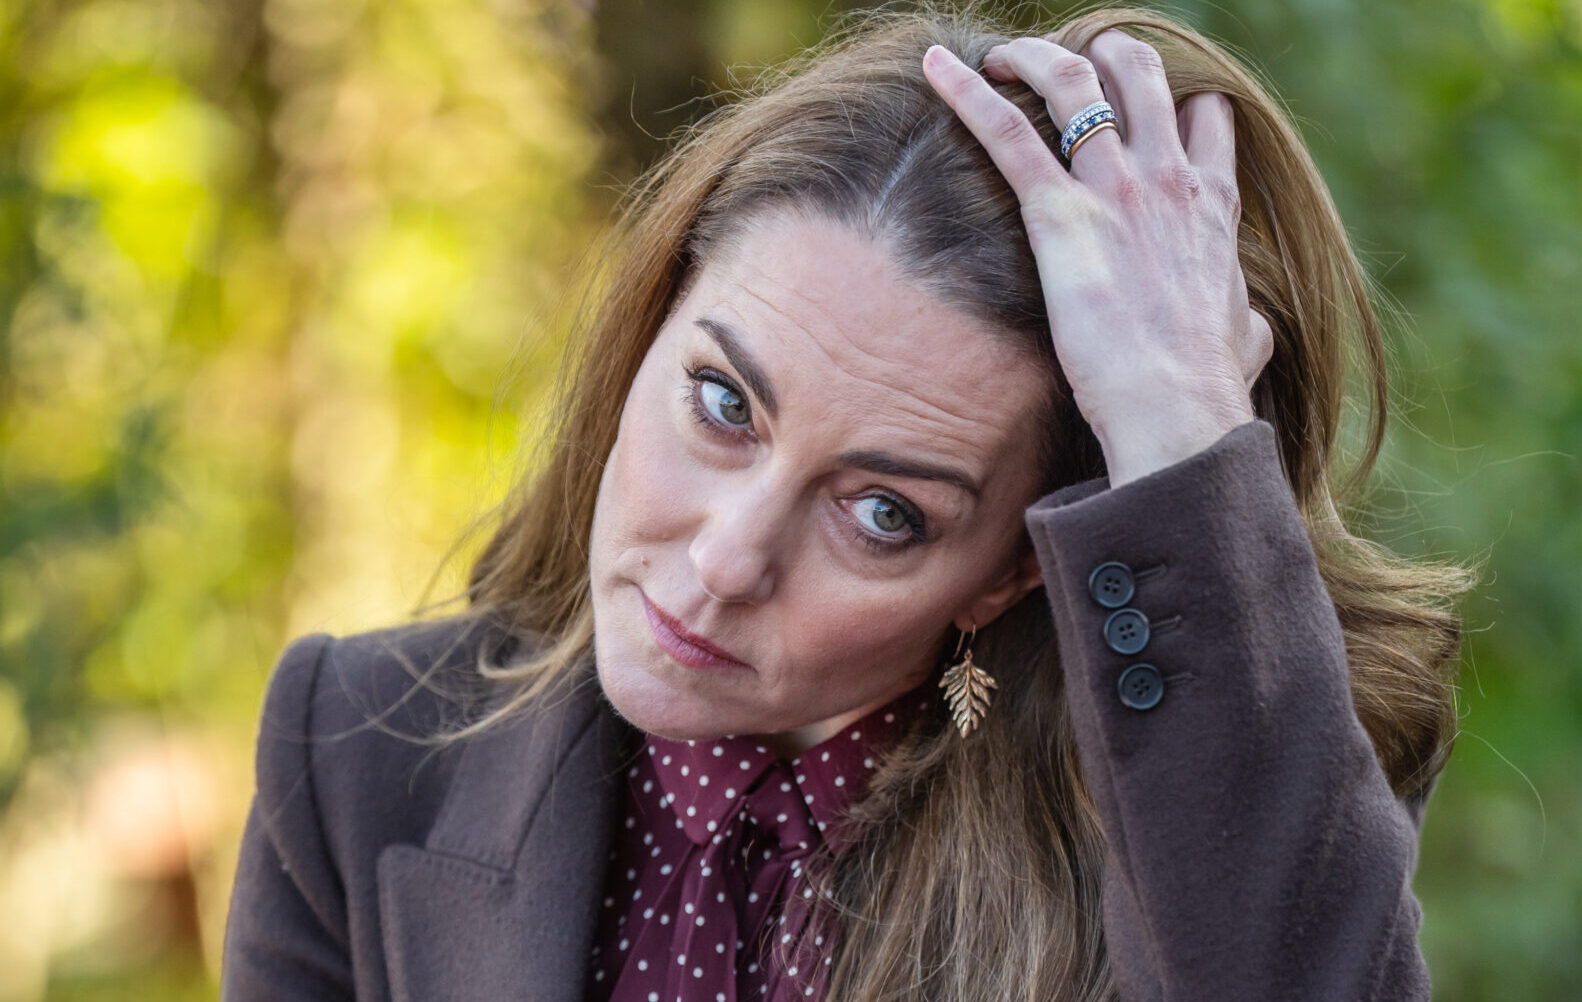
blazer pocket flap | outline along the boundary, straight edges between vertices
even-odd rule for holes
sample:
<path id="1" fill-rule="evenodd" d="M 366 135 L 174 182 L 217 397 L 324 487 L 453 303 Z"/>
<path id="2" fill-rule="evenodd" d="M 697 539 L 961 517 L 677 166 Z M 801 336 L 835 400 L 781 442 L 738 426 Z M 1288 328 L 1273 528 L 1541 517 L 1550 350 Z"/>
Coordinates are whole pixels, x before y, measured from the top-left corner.
<path id="1" fill-rule="evenodd" d="M 377 863 L 381 931 L 393 1001 L 398 1002 L 492 1002 L 503 999 L 530 999 L 536 1002 L 578 1002 L 588 961 L 563 921 L 556 921 L 556 901 L 524 891 L 513 873 L 469 860 L 400 843 L 383 849 Z"/>

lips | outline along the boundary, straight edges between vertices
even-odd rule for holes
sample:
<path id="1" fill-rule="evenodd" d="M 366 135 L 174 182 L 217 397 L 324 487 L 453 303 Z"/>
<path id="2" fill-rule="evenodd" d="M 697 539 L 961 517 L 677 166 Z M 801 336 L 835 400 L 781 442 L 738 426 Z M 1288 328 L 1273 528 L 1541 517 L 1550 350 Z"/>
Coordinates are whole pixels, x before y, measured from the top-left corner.
<path id="1" fill-rule="evenodd" d="M 690 667 L 705 669 L 750 669 L 751 666 L 735 658 L 703 637 L 688 631 L 679 620 L 651 602 L 639 587 L 639 592 L 652 634 L 660 647 L 675 660 Z"/>

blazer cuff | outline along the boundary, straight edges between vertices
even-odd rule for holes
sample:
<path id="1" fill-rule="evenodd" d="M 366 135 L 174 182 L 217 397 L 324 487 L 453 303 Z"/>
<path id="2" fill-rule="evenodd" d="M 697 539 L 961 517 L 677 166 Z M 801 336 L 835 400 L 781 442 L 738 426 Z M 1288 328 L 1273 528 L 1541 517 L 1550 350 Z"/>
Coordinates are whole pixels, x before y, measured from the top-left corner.
<path id="1" fill-rule="evenodd" d="M 1043 571 L 1076 737 L 1093 774 L 1101 805 L 1117 812 L 1141 786 L 1156 810 L 1168 803 L 1185 809 L 1202 776 L 1219 776 L 1228 808 L 1239 803 L 1237 780 L 1309 781 L 1339 760 L 1377 772 L 1377 787 L 1388 789 L 1353 706 L 1345 639 L 1304 522 L 1282 472 L 1274 426 L 1258 419 L 1238 426 L 1200 453 L 1112 489 L 1102 477 L 1057 491 L 1029 507 L 1024 516 Z"/>
<path id="2" fill-rule="evenodd" d="M 1088 750 L 1105 752 L 1122 771 L 1128 758 L 1161 741 L 1213 747 L 1212 734 L 1234 742 L 1250 735 L 1226 729 L 1241 711 L 1265 718 L 1288 711 L 1345 732 L 1358 728 L 1351 705 L 1343 636 L 1298 508 L 1283 474 L 1273 425 L 1258 419 L 1244 423 L 1193 456 L 1112 489 L 1102 476 L 1049 493 L 1025 511 L 1025 522 L 1041 563 L 1074 714 Z"/>

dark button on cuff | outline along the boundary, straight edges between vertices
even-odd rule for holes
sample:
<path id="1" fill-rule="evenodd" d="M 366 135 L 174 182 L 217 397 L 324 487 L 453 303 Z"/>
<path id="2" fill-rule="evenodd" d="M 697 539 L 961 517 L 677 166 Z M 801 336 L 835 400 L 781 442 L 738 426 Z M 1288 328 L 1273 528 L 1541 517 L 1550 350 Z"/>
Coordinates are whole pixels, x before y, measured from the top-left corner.
<path id="1" fill-rule="evenodd" d="M 1131 570 L 1126 564 L 1116 561 L 1110 561 L 1096 566 L 1091 573 L 1088 584 L 1091 596 L 1102 607 L 1114 609 L 1124 606 L 1132 599 L 1135 589 L 1135 581 Z"/>
<path id="2" fill-rule="evenodd" d="M 1125 706 L 1140 711 L 1151 709 L 1161 701 L 1164 689 L 1163 680 L 1158 670 L 1152 665 L 1141 663 L 1128 667 L 1120 676 L 1118 684 L 1120 699 Z"/>
<path id="3" fill-rule="evenodd" d="M 1144 648 L 1149 638 L 1149 625 L 1147 617 L 1139 610 L 1133 608 L 1117 609 L 1109 615 L 1104 626 L 1104 635 L 1107 643 L 1115 652 L 1126 655 L 1135 654 Z"/>

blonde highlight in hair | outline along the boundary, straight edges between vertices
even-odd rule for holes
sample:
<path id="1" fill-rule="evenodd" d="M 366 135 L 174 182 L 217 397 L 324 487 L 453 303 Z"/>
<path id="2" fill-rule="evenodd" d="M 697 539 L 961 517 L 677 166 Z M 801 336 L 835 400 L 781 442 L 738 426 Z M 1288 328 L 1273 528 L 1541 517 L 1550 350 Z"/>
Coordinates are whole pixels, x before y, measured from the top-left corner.
<path id="1" fill-rule="evenodd" d="M 635 182 L 596 253 L 597 310 L 572 339 L 542 469 L 515 488 L 469 577 L 466 598 L 473 611 L 545 639 L 520 662 L 479 669 L 509 697 L 447 737 L 472 735 L 510 717 L 589 665 L 593 633 L 587 554 L 603 463 L 615 442 L 621 407 L 647 348 L 690 277 L 762 211 L 792 210 L 832 219 L 881 239 L 921 288 L 972 313 L 1046 365 L 1059 389 L 1046 417 L 1046 490 L 1103 474 L 1103 457 L 1054 364 L 1041 287 L 1015 197 L 983 150 L 922 77 L 921 57 L 930 44 L 944 44 L 970 65 L 1017 31 L 982 8 L 927 7 L 859 13 L 817 47 L 773 70 L 687 131 L 664 159 Z M 813 868 L 836 933 L 829 1000 L 1097 1000 L 1115 997 L 1103 942 L 1100 887 L 1105 838 L 1083 782 L 1045 594 L 1037 590 L 977 635 L 975 650 L 1002 686 L 988 717 L 968 741 L 957 736 L 940 704 L 887 756 L 866 796 L 849 811 L 850 850 Z M 1064 47 L 1080 51 L 1097 32 L 1114 27 L 1142 37 L 1160 51 L 1176 101 L 1203 90 L 1223 92 L 1234 107 L 1238 181 L 1244 204 L 1238 239 L 1251 302 L 1274 328 L 1274 354 L 1252 392 L 1256 413 L 1276 429 L 1283 469 L 1304 519 L 1345 636 L 1356 709 L 1398 796 L 1423 798 L 1443 765 L 1455 733 L 1453 680 L 1462 634 L 1453 601 L 1475 582 L 1467 567 L 1402 558 L 1347 531 L 1335 503 L 1361 491 L 1382 443 L 1387 405 L 1386 346 L 1370 292 L 1326 188 L 1291 122 L 1264 86 L 1223 48 L 1165 14 L 1106 6 L 1046 30 Z M 1360 456 L 1339 488 L 1330 486 L 1348 363 L 1362 366 L 1369 417 Z M 995 83 L 1053 144 L 1059 137 L 1041 98 L 1020 83 Z"/>

